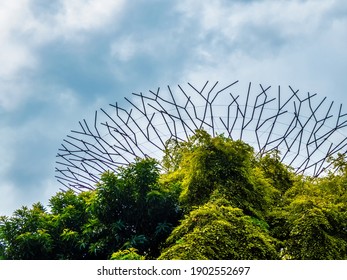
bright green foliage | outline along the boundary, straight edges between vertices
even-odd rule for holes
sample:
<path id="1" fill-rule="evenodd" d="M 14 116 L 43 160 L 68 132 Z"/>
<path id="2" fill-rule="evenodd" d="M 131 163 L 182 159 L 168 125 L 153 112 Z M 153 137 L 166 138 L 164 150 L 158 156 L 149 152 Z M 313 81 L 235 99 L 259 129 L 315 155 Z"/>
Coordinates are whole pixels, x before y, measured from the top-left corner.
<path id="1" fill-rule="evenodd" d="M 347 193 L 347 165 L 341 156 L 335 161 L 335 165 L 339 168 L 339 172 L 320 179 L 313 179 L 296 175 L 292 172 L 290 168 L 281 163 L 278 152 L 274 151 L 260 158 L 256 158 L 251 147 L 239 141 L 235 141 L 219 136 L 213 138 L 203 131 L 199 131 L 185 143 L 179 143 L 171 142 L 164 158 L 164 165 L 168 168 L 167 180 L 171 180 L 181 184 L 182 190 L 180 202 L 188 214 L 179 227 L 174 230 L 168 240 L 168 247 L 163 252 L 160 258 L 190 258 L 199 259 L 214 258 L 218 259 L 226 256 L 219 253 L 213 246 L 218 243 L 222 251 L 231 253 L 233 250 L 222 247 L 232 241 L 232 237 L 222 233 L 233 230 L 216 222 L 209 216 L 209 222 L 202 226 L 192 225 L 192 216 L 215 207 L 214 202 L 221 198 L 226 199 L 232 207 L 242 209 L 245 219 L 249 219 L 261 229 L 261 233 L 271 237 L 273 242 L 276 238 L 277 255 L 284 259 L 346 259 L 347 237 L 346 209 Z M 253 254 L 253 258 L 271 258 L 258 255 Z M 234 253 L 230 258 L 239 258 Z M 254 236 L 250 232 L 244 236 Z M 172 158 L 172 166 L 168 160 Z"/>
<path id="2" fill-rule="evenodd" d="M 278 151 L 273 151 L 266 154 L 259 159 L 259 165 L 263 172 L 264 172 L 264 176 L 270 180 L 271 185 L 281 192 L 282 194 L 290 188 L 293 184 L 294 180 L 294 176 L 288 167 L 281 163 Z"/>
<path id="3" fill-rule="evenodd" d="M 233 207 L 225 200 L 210 202 L 190 212 L 181 223 L 171 234 L 167 241 L 169 247 L 165 249 L 159 259 L 257 259 L 278 259 L 279 256 L 276 250 L 276 240 L 270 236 L 266 230 L 264 230 L 250 217 L 243 214 L 242 210 Z"/>
<path id="4" fill-rule="evenodd" d="M 334 192 L 337 186 L 334 184 L 329 188 L 325 185 L 327 182 L 327 178 L 310 181 L 300 181 L 285 193 L 284 208 L 273 213 L 269 220 L 272 227 L 273 236 L 283 241 L 282 256 L 286 259 L 347 259 L 347 206 L 346 201 L 342 202 L 339 198 L 339 194 Z M 336 181 L 336 175 L 333 181 L 331 176 L 331 182 Z"/>
<path id="5" fill-rule="evenodd" d="M 198 206 L 208 202 L 212 197 L 217 198 L 224 198 L 231 202 L 232 205 L 241 209 L 247 214 L 253 215 L 261 217 L 266 210 L 271 199 L 276 190 L 267 181 L 263 172 L 259 169 L 254 168 L 255 160 L 253 150 L 250 146 L 240 141 L 234 141 L 221 135 L 213 138 L 203 130 L 199 130 L 185 143 L 179 143 L 176 147 L 170 142 L 170 149 L 166 150 L 165 160 L 174 157 L 176 160 L 173 167 L 167 169 L 175 171 L 168 175 L 175 180 L 179 178 L 181 184 L 182 190 L 180 197 L 180 202 L 183 208 L 188 212 L 195 206 Z M 171 156 L 172 151 L 177 155 Z M 168 166 L 168 163 L 164 161 L 164 165 Z"/>
<path id="6" fill-rule="evenodd" d="M 170 140 L 167 144 L 160 171 L 158 162 L 152 159 L 136 159 L 134 163 L 118 169 L 116 173 L 104 172 L 95 190 L 77 194 L 72 191 L 58 193 L 50 199 L 49 211 L 38 203 L 29 208 L 23 206 L 10 217 L 0 217 L 0 259 L 145 259 L 264 259 L 347 259 L 347 164 L 343 155 L 339 155 L 333 162 L 335 169 L 321 178 L 312 178 L 294 174 L 290 168 L 282 164 L 277 150 L 258 158 L 250 146 L 240 141 L 234 141 L 221 135 L 212 137 L 203 130 L 197 130 L 195 134 L 185 142 Z"/>
<path id="7" fill-rule="evenodd" d="M 122 250 L 118 251 L 112 254 L 111 259 L 112 260 L 144 260 L 145 258 L 145 257 L 138 254 L 136 249 L 134 248 L 128 248 L 130 249 Z"/>

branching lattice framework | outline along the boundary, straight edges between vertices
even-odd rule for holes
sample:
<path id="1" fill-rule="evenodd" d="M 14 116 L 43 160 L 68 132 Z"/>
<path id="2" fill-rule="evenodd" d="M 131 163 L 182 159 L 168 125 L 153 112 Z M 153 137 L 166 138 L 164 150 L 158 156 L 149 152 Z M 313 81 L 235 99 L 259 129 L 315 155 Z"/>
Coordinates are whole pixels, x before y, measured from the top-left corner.
<path id="1" fill-rule="evenodd" d="M 243 86 L 237 81 L 221 87 L 219 82 L 213 83 L 206 82 L 202 87 L 196 87 L 190 84 L 173 88 L 169 86 L 163 90 L 159 88 L 146 94 L 133 92 L 133 99 L 125 98 L 128 104 L 124 107 L 112 103 L 108 111 L 101 109 L 95 112 L 94 120 L 88 123 L 85 119 L 79 123 L 79 130 L 73 130 L 67 137 L 59 150 L 56 171 L 58 180 L 65 188 L 81 191 L 94 188 L 102 173 L 108 170 L 116 171 L 118 167 L 133 162 L 136 157 L 153 157 L 161 160 L 167 139 L 183 141 L 193 134 L 195 130 L 203 128 L 213 136 L 223 134 L 233 139 L 240 139 L 252 145 L 260 156 L 272 150 L 280 151 L 281 160 L 294 168 L 295 172 L 314 176 L 318 176 L 331 165 L 326 159 L 339 153 L 346 154 L 347 141 L 343 132 L 347 124 L 347 114 L 342 114 L 342 105 L 334 106 L 334 102 L 327 102 L 326 98 L 317 100 L 316 94 L 301 94 L 290 86 L 283 89 L 279 86 L 275 88 L 268 86 L 247 84 Z"/>

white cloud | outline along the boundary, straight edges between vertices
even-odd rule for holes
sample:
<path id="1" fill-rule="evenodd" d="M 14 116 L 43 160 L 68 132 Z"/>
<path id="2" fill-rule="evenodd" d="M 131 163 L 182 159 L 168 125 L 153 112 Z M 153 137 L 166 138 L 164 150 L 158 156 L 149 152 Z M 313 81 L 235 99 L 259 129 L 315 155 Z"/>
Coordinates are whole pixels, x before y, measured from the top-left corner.
<path id="1" fill-rule="evenodd" d="M 209 36 L 221 44 L 228 44 L 231 48 L 242 47 L 246 53 L 251 46 L 258 48 L 272 40 L 274 44 L 280 44 L 282 40 L 287 42 L 297 39 L 301 40 L 305 36 L 311 38 L 325 31 L 331 24 L 330 20 L 331 10 L 336 8 L 333 1 L 291 1 L 285 2 L 273 1 L 237 2 L 230 3 L 226 1 L 213 1 L 209 2 L 193 1 L 185 1 L 178 5 L 178 10 L 182 12 L 185 16 L 200 23 L 199 33 L 201 37 Z"/>
<path id="2" fill-rule="evenodd" d="M 35 63 L 36 61 L 31 52 L 24 46 L 19 43 L 21 42 L 12 42 L 9 40 L 4 40 L 2 46 L 1 45 L 0 60 L 1 66 L 0 71 L 0 75 L 3 81 L 4 80 L 10 79 L 17 75 L 20 70 L 29 69 L 35 67 Z"/>
<path id="3" fill-rule="evenodd" d="M 22 26 L 23 20 L 27 15 L 27 9 L 28 1 L 22 0 L 24 1 L 4 1 L 0 10 L 0 43 L 1 47 L 0 58 L 0 109 L 11 110 L 15 108 L 19 104 L 27 97 L 27 93 L 23 90 L 26 82 L 22 75 L 24 70 L 31 71 L 36 67 L 36 59 L 27 45 L 19 39 Z"/>
<path id="4" fill-rule="evenodd" d="M 116 27 L 117 19 L 121 18 L 121 13 L 125 5 L 125 0 L 100 0 L 96 1 L 90 0 L 62 0 L 59 9 L 48 17 L 34 17 L 32 14 L 27 26 L 28 30 L 33 33 L 33 37 L 37 43 L 43 44 L 54 40 L 61 39 L 71 42 L 83 42 L 87 34 L 99 30 L 106 31 L 105 27 L 112 22 L 112 25 L 108 29 L 112 29 Z"/>
<path id="5" fill-rule="evenodd" d="M 0 28 L 1 30 L 0 35 L 0 39 L 3 40 L 9 36 L 14 31 L 15 31 L 24 16 L 26 16 L 27 12 L 27 8 L 30 0 L 14 1 L 6 0 L 1 2 L 2 6 L 0 10 Z"/>
<path id="6" fill-rule="evenodd" d="M 181 76 L 190 81 L 239 79 L 249 81 L 260 81 L 272 84 L 293 83 L 308 90 L 311 88 L 315 91 L 327 93 L 333 89 L 342 88 L 347 86 L 342 74 L 346 72 L 347 58 L 344 45 L 347 40 L 346 19 L 346 5 L 341 1 L 258 1 L 250 2 L 236 1 L 232 4 L 228 1 L 212 1 L 208 2 L 196 1 L 182 1 L 176 7 L 185 17 L 185 25 L 198 22 L 197 35 L 192 58 L 186 66 Z"/>
<path id="7" fill-rule="evenodd" d="M 63 0 L 63 12 L 57 15 L 57 21 L 63 29 L 79 31 L 80 30 L 94 30 L 104 26 L 110 20 L 117 16 L 117 13 L 120 12 L 124 4 L 124 0 L 100 0 L 96 1 L 90 0 L 87 1 L 83 0 Z"/>
<path id="8" fill-rule="evenodd" d="M 111 44 L 110 51 L 111 56 L 120 61 L 124 62 L 128 61 L 134 57 L 138 51 L 139 51 L 135 42 L 134 43 L 134 39 L 129 36 L 128 37 L 119 39 L 120 40 L 115 41 Z"/>
<path id="9" fill-rule="evenodd" d="M 1 47 L 0 60 L 1 66 L 0 73 L 1 77 L 10 77 L 20 69 L 25 67 L 29 67 L 33 65 L 34 59 L 27 45 L 30 42 L 23 42 L 20 38 L 26 26 L 28 17 L 30 18 L 28 7 L 29 1 L 27 0 L 21 1 L 4 1 L 0 10 L 0 39 Z"/>
<path id="10" fill-rule="evenodd" d="M 26 88 L 31 72 L 36 70 L 40 63 L 38 49 L 47 44 L 57 40 L 67 40 L 73 43 L 83 41 L 88 32 L 94 32 L 101 29 L 105 31 L 105 26 L 111 22 L 115 23 L 121 12 L 125 4 L 125 0 L 120 0 L 116 1 L 112 0 L 85 1 L 79 0 L 63 0 L 60 8 L 48 17 L 40 17 L 33 12 L 32 1 L 28 0 L 18 1 L 6 0 L 1 2 L 0 17 L 0 43 L 1 47 L 0 58 L 0 107 L 8 111 L 14 110 L 30 96 L 29 92 Z"/>

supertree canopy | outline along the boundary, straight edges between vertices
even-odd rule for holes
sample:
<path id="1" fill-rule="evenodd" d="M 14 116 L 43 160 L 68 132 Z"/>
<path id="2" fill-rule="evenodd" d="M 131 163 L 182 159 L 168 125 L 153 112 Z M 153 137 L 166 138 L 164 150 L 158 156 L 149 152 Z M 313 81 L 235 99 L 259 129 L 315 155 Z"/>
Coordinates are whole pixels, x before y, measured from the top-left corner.
<path id="1" fill-rule="evenodd" d="M 133 162 L 136 157 L 150 157 L 161 159 L 168 140 L 184 141 L 198 129 L 204 129 L 213 136 L 222 134 L 235 140 L 239 139 L 253 146 L 259 156 L 274 150 L 279 151 L 281 161 L 293 168 L 295 172 L 317 177 L 330 167 L 328 159 L 333 156 L 346 153 L 347 142 L 344 131 L 347 124 L 347 114 L 342 114 L 342 105 L 337 105 L 325 98 L 320 98 L 317 94 L 303 93 L 291 87 L 276 87 L 248 84 L 241 84 L 238 80 L 228 84 L 206 82 L 199 86 L 189 84 L 150 90 L 146 93 L 133 93 L 131 98 L 125 98 L 127 105 L 112 104 L 106 109 L 96 111 L 92 122 L 80 121 L 78 130 L 72 130 L 59 149 L 56 169 L 58 181 L 66 188 L 81 191 L 94 188 L 102 173 L 108 170 L 116 171 L 118 167 Z"/>

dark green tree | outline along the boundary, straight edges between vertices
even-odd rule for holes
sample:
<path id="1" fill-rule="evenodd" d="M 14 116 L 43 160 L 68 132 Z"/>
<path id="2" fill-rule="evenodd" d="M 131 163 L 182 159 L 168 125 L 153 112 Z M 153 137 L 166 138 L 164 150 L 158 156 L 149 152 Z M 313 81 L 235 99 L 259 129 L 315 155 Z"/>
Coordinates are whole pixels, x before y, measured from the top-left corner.
<path id="1" fill-rule="evenodd" d="M 177 223 L 180 216 L 180 212 L 177 202 L 179 192 L 168 184 L 159 184 L 159 171 L 157 162 L 152 159 L 137 159 L 135 163 L 120 169 L 117 174 L 109 172 L 104 173 L 95 191 L 90 191 L 77 194 L 71 191 L 58 193 L 50 199 L 50 213 L 40 204 L 34 204 L 31 209 L 24 207 L 14 212 L 13 217 L 0 217 L 0 252 L 2 257 L 8 259 L 109 259 L 115 251 L 136 249 L 150 259 L 159 256 L 159 246 L 168 236 Z"/>
<path id="2" fill-rule="evenodd" d="M 47 214 L 44 208 L 41 204 L 38 203 L 33 205 L 32 210 L 26 207 L 16 210 L 11 218 L 3 216 L 0 218 L 1 236 L 1 243 L 3 247 L 3 254 L 6 259 L 49 259 L 53 246 L 53 241 L 46 228 Z"/>
<path id="3" fill-rule="evenodd" d="M 146 255 L 147 258 L 154 258 L 159 255 L 159 244 L 164 241 L 178 221 L 180 213 L 177 203 L 177 199 L 178 193 L 167 185 L 159 184 L 159 172 L 158 163 L 152 159 L 139 159 L 133 164 L 131 164 L 125 168 L 121 168 L 117 174 L 107 172 L 103 174 L 96 190 L 93 205 L 93 212 L 98 222 L 96 226 L 100 230 L 94 238 L 97 237 L 99 254 L 106 258 L 110 257 L 113 252 L 124 249 L 135 248 L 142 254 Z"/>

